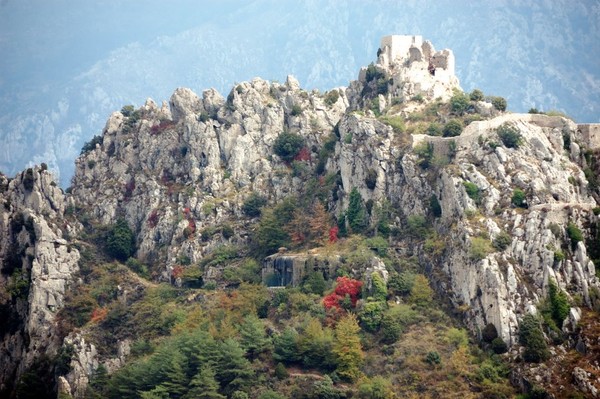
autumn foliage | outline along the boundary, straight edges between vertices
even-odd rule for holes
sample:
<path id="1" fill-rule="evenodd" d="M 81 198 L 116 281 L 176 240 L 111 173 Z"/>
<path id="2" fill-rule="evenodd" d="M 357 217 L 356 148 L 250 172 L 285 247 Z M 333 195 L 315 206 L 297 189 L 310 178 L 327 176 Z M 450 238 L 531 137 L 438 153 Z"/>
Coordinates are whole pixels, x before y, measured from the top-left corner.
<path id="1" fill-rule="evenodd" d="M 333 226 L 335 227 L 330 228 L 329 233 L 329 241 L 330 243 L 334 243 L 338 241 L 339 237 L 338 236 L 339 232 L 339 228 L 337 226 Z"/>
<path id="2" fill-rule="evenodd" d="M 108 313 L 108 309 L 104 308 L 95 308 L 92 313 L 91 318 L 91 323 L 95 323 L 103 321 L 106 317 Z"/>
<path id="3" fill-rule="evenodd" d="M 354 308 L 361 292 L 361 288 L 363 284 L 361 281 L 345 277 L 338 277 L 336 281 L 336 285 L 334 292 L 324 297 L 323 302 L 324 307 L 328 310 L 334 307 L 341 309 L 346 307 L 344 303 L 348 297 L 350 308 Z"/>

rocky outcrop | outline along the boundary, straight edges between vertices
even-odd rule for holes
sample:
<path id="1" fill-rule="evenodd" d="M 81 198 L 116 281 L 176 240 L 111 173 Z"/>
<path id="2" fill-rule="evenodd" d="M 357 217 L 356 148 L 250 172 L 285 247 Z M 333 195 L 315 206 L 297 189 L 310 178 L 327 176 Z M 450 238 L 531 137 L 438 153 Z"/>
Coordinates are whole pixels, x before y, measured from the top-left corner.
<path id="1" fill-rule="evenodd" d="M 110 117 L 103 131 L 103 143 L 77 160 L 77 170 L 73 182 L 73 196 L 76 202 L 102 223 L 109 224 L 121 212 L 137 233 L 138 258 L 152 262 L 163 258 L 171 267 L 178 254 L 184 254 L 195 262 L 206 253 L 200 232 L 206 227 L 232 221 L 237 227 L 243 201 L 251 193 L 258 193 L 273 202 L 299 190 L 301 182 L 272 151 L 273 143 L 282 131 L 295 132 L 305 138 L 310 159 L 301 161 L 310 165 L 317 157 L 316 152 L 348 106 L 342 89 L 336 102 L 326 106 L 322 96 L 307 93 L 290 79 L 283 85 L 256 79 L 251 82 L 241 83 L 232 90 L 226 101 L 213 90 L 204 91 L 202 99 L 186 89 L 177 89 L 170 100 L 170 111 L 159 109 L 150 101 L 139 111 L 140 119 L 135 122 L 118 112 Z M 168 247 L 168 254 L 158 253 L 158 246 Z M 187 226 L 192 229 L 192 240 L 186 232 Z M 232 239 L 244 239 L 238 235 Z"/>
<path id="2" fill-rule="evenodd" d="M 67 200 L 44 167 L 29 168 L 10 181 L 4 176 L 0 176 L 0 234 L 0 256 L 3 260 L 0 276 L 0 305 L 3 314 L 2 337 L 0 344 L 0 362 L 3 366 L 0 371 L 0 392 L 10 392 L 18 378 L 41 355 L 54 356 L 63 342 L 57 327 L 56 312 L 64 306 L 64 295 L 78 268 L 79 252 L 68 244 L 67 237 L 77 231 L 77 225 L 64 220 L 64 214 L 67 207 Z"/>

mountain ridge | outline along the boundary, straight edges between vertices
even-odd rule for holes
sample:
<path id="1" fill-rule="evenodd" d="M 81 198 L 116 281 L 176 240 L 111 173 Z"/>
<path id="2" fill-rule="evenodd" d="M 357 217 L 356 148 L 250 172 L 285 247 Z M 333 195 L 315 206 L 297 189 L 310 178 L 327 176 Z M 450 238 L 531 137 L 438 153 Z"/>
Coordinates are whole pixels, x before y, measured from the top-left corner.
<path id="1" fill-rule="evenodd" d="M 226 324 L 237 322 L 226 318 L 202 333 L 194 310 L 218 317 L 218 303 L 246 311 L 239 325 L 251 325 L 250 317 L 262 315 L 262 334 L 270 330 L 274 340 L 282 339 L 287 324 L 273 315 L 297 312 L 307 318 L 319 316 L 306 325 L 288 320 L 303 336 L 338 322 L 356 323 L 372 356 L 393 360 L 384 351 L 405 351 L 402 339 L 383 336 L 384 320 L 403 319 L 393 312 L 410 311 L 426 315 L 422 325 L 408 324 L 406 336 L 431 329 L 435 318 L 467 326 L 483 348 L 495 347 L 508 365 L 526 364 L 513 378 L 528 391 L 536 384 L 555 397 L 574 392 L 593 392 L 598 369 L 569 370 L 578 382 L 561 388 L 550 383 L 554 370 L 535 367 L 532 356 L 544 357 L 548 354 L 521 336 L 527 316 L 542 315 L 538 328 L 545 350 L 577 356 L 578 320 L 598 307 L 599 285 L 592 259 L 597 259 L 597 189 L 592 180 L 596 154 L 578 126 L 567 118 L 538 114 L 508 114 L 504 98 L 462 92 L 450 63 L 433 64 L 434 46 L 416 36 L 403 36 L 406 46 L 382 40 L 377 61 L 361 69 L 358 80 L 324 93 L 303 90 L 292 75 L 282 84 L 259 79 L 236 84 L 225 98 L 212 88 L 198 96 L 191 89 L 177 88 L 167 106 L 148 101 L 141 107 L 126 106 L 110 115 L 102 134 L 83 146 L 69 192 L 63 195 L 44 166 L 27 169 L 12 180 L 2 175 L 1 242 L 2 311 L 11 319 L 0 354 L 12 366 L 1 375 L 3 393 L 21 387 L 43 352 L 55 359 L 48 379 L 61 386 L 62 394 L 85 397 L 88 387 L 111 397 L 119 386 L 97 384 L 98 369 L 136 386 L 130 396 L 173 385 L 173 381 L 141 386 L 125 374 L 164 352 L 138 352 L 141 339 L 188 339 L 177 332 L 199 333 L 197 345 L 215 338 L 224 352 L 239 344 L 227 340 L 246 334 Z M 392 391 L 414 394 L 424 387 L 405 384 L 399 370 L 385 375 L 336 358 L 314 367 L 347 379 L 337 396 L 361 392 L 353 373 L 364 373 L 368 381 L 386 375 Z M 405 356 L 407 364 L 424 375 L 441 371 L 435 364 L 456 364 L 466 344 L 424 348 L 415 343 L 418 357 Z M 478 380 L 476 388 L 461 387 L 461 394 L 510 397 L 512 388 L 501 388 L 507 374 L 492 368 L 496 381 Z M 334 291 L 323 298 L 324 287 L 307 297 L 279 286 L 263 297 L 249 293 L 268 291 L 264 286 L 290 282 L 320 287 L 339 276 Z M 268 371 L 275 367 L 268 348 L 245 348 L 245 356 Z M 233 396 L 235 389 L 262 395 L 246 385 L 237 386 L 216 366 L 220 392 Z M 459 315 L 456 320 L 445 319 L 431 310 L 432 284 L 441 304 Z M 61 273 L 49 293 L 42 288 L 48 272 L 66 266 L 80 269 Z M 307 359 L 286 361 L 312 368 L 311 350 L 299 349 Z M 169 313 L 181 318 L 149 331 Z M 147 311 L 155 311 L 156 298 L 167 302 L 143 323 Z M 43 339 L 36 336 L 43 325 L 53 326 Z M 360 301 L 351 284 L 366 286 Z M 287 394 L 285 380 L 280 384 L 268 382 Z M 278 295 L 295 295 L 298 301 L 278 299 Z M 554 314 L 553 302 L 562 304 L 559 317 Z M 16 387 L 9 384 L 13 375 L 21 375 Z M 355 298 L 348 305 L 339 291 Z M 403 278 L 413 273 L 409 291 Z M 431 388 L 439 395 L 445 388 L 434 384 Z M 466 381 L 475 375 L 456 371 Z M 442 333 L 461 338 L 445 326 Z M 335 303 L 341 315 L 325 305 Z M 235 303 L 238 294 L 248 302 Z"/>

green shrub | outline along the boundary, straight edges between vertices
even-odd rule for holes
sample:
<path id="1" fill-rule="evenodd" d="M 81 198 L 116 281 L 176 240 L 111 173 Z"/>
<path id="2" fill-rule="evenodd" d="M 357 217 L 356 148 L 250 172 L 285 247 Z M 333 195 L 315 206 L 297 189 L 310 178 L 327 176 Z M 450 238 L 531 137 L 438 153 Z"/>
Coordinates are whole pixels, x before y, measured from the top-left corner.
<path id="1" fill-rule="evenodd" d="M 562 327 L 564 321 L 568 315 L 570 310 L 570 305 L 568 299 L 566 295 L 557 285 L 552 279 L 550 279 L 548 288 L 548 292 L 549 300 L 551 308 L 551 314 L 552 318 L 555 322 L 559 329 Z"/>
<path id="2" fill-rule="evenodd" d="M 506 111 L 507 107 L 507 101 L 503 97 L 495 96 L 491 98 L 491 102 L 495 109 L 496 109 L 503 112 Z"/>
<path id="3" fill-rule="evenodd" d="M 507 233 L 503 231 L 499 233 L 498 233 L 494 239 L 492 243 L 493 247 L 498 250 L 501 251 L 505 250 L 512 242 L 512 237 Z"/>
<path id="4" fill-rule="evenodd" d="M 388 344 L 392 344 L 396 342 L 401 336 L 403 331 L 401 323 L 392 315 L 385 313 L 381 319 L 380 328 L 379 332 L 382 343 Z"/>
<path id="5" fill-rule="evenodd" d="M 565 255 L 562 251 L 558 250 L 557 250 L 555 251 L 554 252 L 554 261 L 556 262 L 560 262 L 566 259 Z"/>
<path id="6" fill-rule="evenodd" d="M 284 365 L 280 362 L 276 365 L 274 372 L 275 370 L 275 375 L 277 379 L 282 380 L 283 380 L 289 377 L 289 374 L 287 370 Z"/>
<path id="7" fill-rule="evenodd" d="M 223 238 L 228 239 L 232 237 L 235 233 L 235 232 L 232 226 L 228 224 L 224 224 L 221 228 L 221 233 L 223 237 Z"/>
<path id="8" fill-rule="evenodd" d="M 339 91 L 337 90 L 332 90 L 328 92 L 327 92 L 324 97 L 324 103 L 329 106 L 331 106 L 337 102 L 339 98 Z"/>
<path id="9" fill-rule="evenodd" d="M 367 187 L 371 190 L 372 190 L 376 187 L 377 179 L 377 173 L 375 169 L 368 169 L 367 172 L 365 179 L 365 183 Z"/>
<path id="10" fill-rule="evenodd" d="M 469 97 L 471 101 L 483 101 L 484 99 L 484 95 L 482 91 L 478 89 L 474 89 L 470 94 Z"/>
<path id="11" fill-rule="evenodd" d="M 414 149 L 415 154 L 419 157 L 418 163 L 421 168 L 426 169 L 430 166 L 433 158 L 434 146 L 432 142 L 421 141 Z"/>
<path id="12" fill-rule="evenodd" d="M 135 252 L 135 239 L 134 235 L 125 219 L 119 218 L 115 224 L 110 227 L 107 236 L 107 253 L 118 260 L 125 261 Z"/>
<path id="13" fill-rule="evenodd" d="M 451 120 L 447 122 L 444 126 L 443 131 L 443 136 L 446 137 L 454 137 L 458 136 L 462 133 L 463 127 L 463 125 L 461 121 L 457 119 L 451 119 Z"/>
<path id="14" fill-rule="evenodd" d="M 406 127 L 404 121 L 404 119 L 400 116 L 382 116 L 380 119 L 382 122 L 388 125 L 393 129 L 394 133 L 399 134 L 403 133 L 406 131 Z"/>
<path id="15" fill-rule="evenodd" d="M 404 271 L 400 273 L 392 273 L 388 280 L 387 286 L 388 290 L 391 294 L 396 294 L 406 296 L 411 292 L 414 282 L 416 276 L 413 272 L 409 271 Z"/>
<path id="16" fill-rule="evenodd" d="M 433 123 L 430 123 L 426 131 L 427 134 L 431 136 L 442 136 L 443 132 L 443 130 L 440 124 L 436 122 L 431 122 Z"/>
<path id="17" fill-rule="evenodd" d="M 365 76 L 367 82 L 371 82 L 371 81 L 380 79 L 385 78 L 385 74 L 375 67 L 376 66 L 372 63 L 368 65 Z"/>
<path id="18" fill-rule="evenodd" d="M 433 298 L 433 291 L 429 285 L 429 281 L 425 275 L 421 274 L 417 274 L 415 277 L 414 283 L 411 290 L 409 299 L 411 303 L 419 307 L 426 307 L 430 305 Z"/>
<path id="19" fill-rule="evenodd" d="M 274 151 L 276 155 L 277 155 L 285 161 L 289 162 L 297 155 L 304 145 L 304 139 L 300 135 L 293 133 L 288 132 L 284 130 L 276 139 L 274 145 Z"/>
<path id="20" fill-rule="evenodd" d="M 569 222 L 566 230 L 567 234 L 571 241 L 572 247 L 574 250 L 577 246 L 577 242 L 583 241 L 583 236 L 582 231 L 578 228 L 576 224 Z"/>
<path id="21" fill-rule="evenodd" d="M 481 195 L 479 187 L 475 184 L 474 183 L 465 181 L 463 185 L 467 194 L 471 199 L 477 203 L 481 202 Z"/>
<path id="22" fill-rule="evenodd" d="M 441 205 L 435 194 L 432 194 L 430 198 L 429 205 L 431 211 L 434 217 L 440 217 L 442 214 L 442 210 Z"/>
<path id="23" fill-rule="evenodd" d="M 526 196 L 524 192 L 520 189 L 518 188 L 513 191 L 513 193 L 511 199 L 511 203 L 515 206 L 517 207 L 524 208 L 526 207 Z"/>
<path id="24" fill-rule="evenodd" d="M 484 259 L 488 254 L 492 252 L 492 249 L 489 240 L 482 237 L 472 237 L 471 240 L 471 244 L 470 248 L 469 255 L 472 260 L 477 261 Z"/>
<path id="25" fill-rule="evenodd" d="M 421 239 L 425 239 L 429 233 L 430 229 L 425 216 L 421 215 L 412 215 L 407 218 L 408 230 L 408 234 L 416 238 Z"/>
<path id="26" fill-rule="evenodd" d="M 548 359 L 550 355 L 544 336 L 539 318 L 536 315 L 528 314 L 524 316 L 519 325 L 519 341 L 525 348 L 523 356 L 525 361 L 530 362 L 535 362 L 537 363 Z"/>
<path id="27" fill-rule="evenodd" d="M 518 129 L 508 123 L 504 123 L 497 128 L 496 132 L 503 143 L 507 148 L 517 148 L 523 144 L 523 138 Z"/>
<path id="28" fill-rule="evenodd" d="M 432 351 L 428 352 L 425 358 L 425 362 L 433 366 L 438 365 L 441 363 L 441 358 L 438 352 L 436 351 Z"/>
<path id="29" fill-rule="evenodd" d="M 469 98 L 465 93 L 461 92 L 455 92 L 455 94 L 451 97 L 450 102 L 450 108 L 452 113 L 456 115 L 463 115 L 468 108 L 470 103 Z"/>
<path id="30" fill-rule="evenodd" d="M 492 349 L 496 354 L 500 354 L 505 353 L 508 351 L 508 347 L 506 343 L 499 337 L 497 337 L 492 340 L 491 345 Z"/>
<path id="31" fill-rule="evenodd" d="M 261 215 L 261 209 L 266 203 L 266 199 L 258 194 L 253 192 L 245 201 L 242 206 L 242 210 L 244 214 L 250 217 L 256 217 Z"/>
<path id="32" fill-rule="evenodd" d="M 82 148 L 80 154 L 81 155 L 83 155 L 95 149 L 96 148 L 96 144 L 102 145 L 103 141 L 103 136 L 101 135 L 95 135 L 90 141 L 85 143 Z"/>
<path id="33" fill-rule="evenodd" d="M 135 109 L 133 105 L 127 105 L 123 106 L 120 112 L 125 117 L 129 117 L 134 113 Z"/>
<path id="34" fill-rule="evenodd" d="M 381 301 L 374 301 L 365 303 L 359 313 L 359 317 L 360 323 L 364 330 L 370 332 L 376 332 L 379 328 L 382 321 L 383 313 L 386 307 L 385 302 Z"/>
<path id="35" fill-rule="evenodd" d="M 297 116 L 301 114 L 303 111 L 302 107 L 300 105 L 296 104 L 294 104 L 291 108 L 290 114 L 293 116 Z"/>
<path id="36" fill-rule="evenodd" d="M 25 172 L 23 176 L 23 180 L 22 180 L 24 188 L 28 191 L 30 191 L 33 189 L 35 180 L 32 168 L 28 168 Z"/>
<path id="37" fill-rule="evenodd" d="M 311 271 L 306 278 L 302 286 L 302 291 L 319 295 L 322 295 L 327 287 L 327 283 L 322 272 L 320 271 Z"/>
<path id="38" fill-rule="evenodd" d="M 141 262 L 138 259 L 130 257 L 126 262 L 127 267 L 134 272 L 139 275 L 146 278 L 149 278 L 148 270 L 146 266 Z"/>

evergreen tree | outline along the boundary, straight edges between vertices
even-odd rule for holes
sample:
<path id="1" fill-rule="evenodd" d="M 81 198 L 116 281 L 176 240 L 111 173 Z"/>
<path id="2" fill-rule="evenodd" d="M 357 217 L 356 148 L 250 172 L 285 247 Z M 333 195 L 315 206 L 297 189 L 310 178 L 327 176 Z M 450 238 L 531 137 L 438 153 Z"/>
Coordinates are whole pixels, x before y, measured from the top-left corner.
<path id="1" fill-rule="evenodd" d="M 190 384 L 191 388 L 184 398 L 187 399 L 225 399 L 226 397 L 218 392 L 219 388 L 219 385 L 215 378 L 215 371 L 209 366 L 202 366 L 200 370 L 192 379 Z"/>
<path id="2" fill-rule="evenodd" d="M 100 364 L 93 373 L 89 383 L 86 389 L 85 397 L 92 399 L 99 399 L 105 397 L 104 393 L 109 379 L 108 373 L 106 367 L 102 364 Z"/>
<path id="3" fill-rule="evenodd" d="M 258 251 L 264 254 L 271 254 L 276 252 L 280 247 L 288 245 L 289 237 L 274 213 L 272 209 L 264 209 L 260 221 L 254 235 L 254 239 Z"/>
<path id="4" fill-rule="evenodd" d="M 385 302 L 387 299 L 387 293 L 388 295 L 386 284 L 385 282 L 379 273 L 376 272 L 371 274 L 371 295 L 375 301 L 380 301 Z"/>
<path id="5" fill-rule="evenodd" d="M 240 327 L 239 331 L 241 336 L 241 340 L 240 342 L 242 347 L 250 357 L 254 357 L 258 354 L 268 349 L 271 343 L 270 339 L 267 337 L 263 322 L 255 315 L 252 314 L 245 317 L 243 322 Z"/>
<path id="6" fill-rule="evenodd" d="M 532 362 L 539 362 L 545 360 L 550 356 L 542 329 L 540 325 L 540 322 L 537 316 L 530 314 L 524 316 L 519 325 L 519 341 L 525 348 L 523 356 L 525 361 Z"/>
<path id="7" fill-rule="evenodd" d="M 333 342 L 333 334 L 331 329 L 322 326 L 320 321 L 313 317 L 308 323 L 302 334 L 299 336 L 298 345 L 299 350 L 302 355 L 302 359 L 305 366 L 311 368 L 319 368 L 325 370 L 332 369 L 335 363 L 331 350 Z"/>
<path id="8" fill-rule="evenodd" d="M 321 296 L 325 290 L 327 286 L 325 279 L 321 271 L 312 271 L 307 277 L 302 287 L 303 291 L 315 294 Z"/>
<path id="9" fill-rule="evenodd" d="M 228 338 L 219 345 L 219 358 L 215 368 L 216 374 L 216 378 L 223 389 L 224 393 L 229 394 L 238 390 L 243 390 L 249 385 L 254 374 L 250 363 L 244 356 L 244 351 L 237 341 Z"/>
<path id="10" fill-rule="evenodd" d="M 349 205 L 346 214 L 350 228 L 352 233 L 363 233 L 367 226 L 367 220 L 366 215 L 365 208 L 362 197 L 356 187 L 351 190 L 349 198 Z"/>
<path id="11" fill-rule="evenodd" d="M 118 260 L 125 261 L 135 252 L 135 239 L 134 235 L 125 219 L 120 218 L 109 230 L 107 238 L 107 249 L 109 254 Z"/>
<path id="12" fill-rule="evenodd" d="M 338 217 L 337 226 L 339 230 L 338 231 L 338 236 L 341 237 L 347 237 L 348 233 L 346 223 L 346 215 L 345 213 L 341 213 Z"/>
<path id="13" fill-rule="evenodd" d="M 561 290 L 553 280 L 549 280 L 549 296 L 551 307 L 552 317 L 556 324 L 559 329 L 562 328 L 563 322 L 569 313 L 570 307 L 566 294 Z"/>
<path id="14" fill-rule="evenodd" d="M 364 357 L 364 353 L 361 346 L 359 334 L 360 329 L 356 317 L 352 314 L 347 314 L 341 318 L 336 327 L 332 350 L 337 360 L 337 367 L 336 371 L 339 376 L 350 381 L 354 381 L 361 375 L 360 367 Z"/>
<path id="15" fill-rule="evenodd" d="M 167 362 L 165 371 L 166 379 L 161 385 L 168 391 L 170 397 L 176 399 L 182 397 L 187 390 L 187 388 L 189 381 L 186 375 L 186 359 L 180 351 L 177 350 L 173 352 L 171 359 Z"/>
<path id="16" fill-rule="evenodd" d="M 297 344 L 299 335 L 296 330 L 288 326 L 282 333 L 274 337 L 274 343 L 273 360 L 287 364 L 296 362 L 300 360 L 300 357 Z"/>

